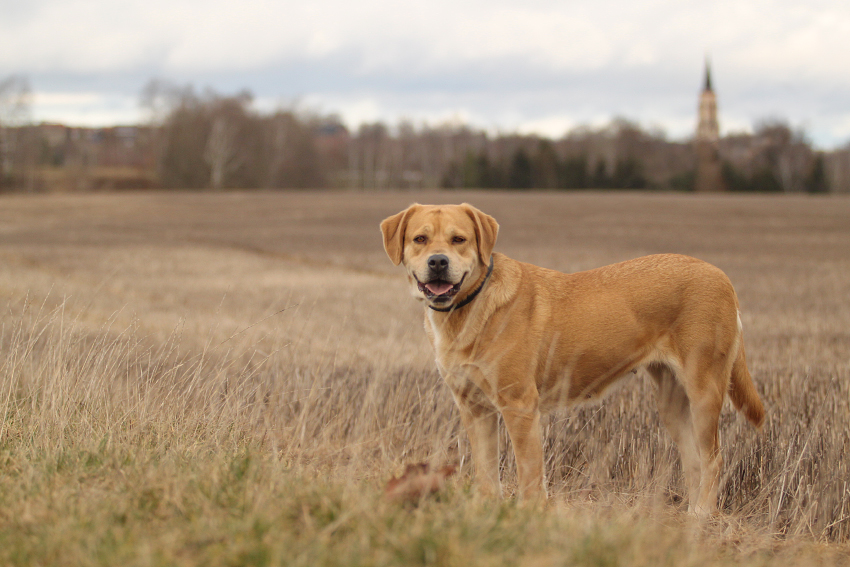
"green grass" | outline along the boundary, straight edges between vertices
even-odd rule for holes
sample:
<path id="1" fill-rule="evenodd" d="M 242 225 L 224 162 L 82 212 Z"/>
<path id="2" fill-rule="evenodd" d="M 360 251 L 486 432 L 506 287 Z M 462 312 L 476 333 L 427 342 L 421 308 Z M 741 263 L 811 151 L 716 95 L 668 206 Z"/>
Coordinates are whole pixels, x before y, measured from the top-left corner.
<path id="1" fill-rule="evenodd" d="M 327 566 L 456 565 L 460 567 L 503 565 L 665 566 L 798 564 L 802 560 L 840 560 L 840 549 L 827 553 L 811 544 L 788 544 L 765 549 L 763 538 L 734 525 L 700 525 L 661 509 L 649 514 L 645 508 L 550 505 L 547 509 L 513 501 L 482 501 L 470 495 L 466 481 L 451 485 L 443 495 L 412 506 L 385 502 L 375 480 L 327 478 L 308 468 L 294 468 L 260 448 L 244 447 L 233 451 L 209 446 L 187 451 L 155 446 L 143 452 L 106 441 L 84 446 L 73 446 L 52 454 L 3 450 L 2 515 L 0 519 L 0 563 L 8 565 L 280 565 Z"/>
<path id="2" fill-rule="evenodd" d="M 647 514 L 645 509 L 552 505 L 547 508 L 518 504 L 515 500 L 483 501 L 470 495 L 466 481 L 451 485 L 443 495 L 412 506 L 385 502 L 376 480 L 327 478 L 306 467 L 293 468 L 256 446 L 227 450 L 210 446 L 174 450 L 153 443 L 146 451 L 130 450 L 127 445 L 95 441 L 89 446 L 71 446 L 50 455 L 31 446 L 29 455 L 3 447 L 2 515 L 0 519 L 0 563 L 19 565 L 77 564 L 82 565 L 459 565 L 532 565 L 645 566 L 793 564 L 800 554 L 825 559 L 815 548 L 797 545 L 773 553 L 753 544 L 754 535 L 739 529 L 741 541 L 737 547 L 727 532 L 734 526 L 698 525 L 662 510 Z"/>

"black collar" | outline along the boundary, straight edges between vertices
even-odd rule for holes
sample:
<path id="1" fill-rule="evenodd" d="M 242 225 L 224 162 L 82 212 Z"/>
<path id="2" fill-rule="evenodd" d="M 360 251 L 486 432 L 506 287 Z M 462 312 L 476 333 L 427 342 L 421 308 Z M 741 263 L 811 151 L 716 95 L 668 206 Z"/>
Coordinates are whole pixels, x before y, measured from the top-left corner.
<path id="1" fill-rule="evenodd" d="M 440 312 L 449 312 L 463 307 L 470 303 L 482 290 L 492 274 L 494 264 L 492 254 L 491 257 L 487 273 L 481 285 L 467 296 L 464 300 L 457 304 L 444 308 L 435 307 L 429 304 L 428 306 L 433 310 Z"/>

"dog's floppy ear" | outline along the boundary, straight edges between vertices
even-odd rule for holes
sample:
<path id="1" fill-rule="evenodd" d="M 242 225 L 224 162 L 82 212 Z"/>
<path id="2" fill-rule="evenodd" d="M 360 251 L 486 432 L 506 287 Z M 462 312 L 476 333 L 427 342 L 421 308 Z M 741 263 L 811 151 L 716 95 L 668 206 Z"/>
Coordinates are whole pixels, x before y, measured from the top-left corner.
<path id="1" fill-rule="evenodd" d="M 383 220 L 380 225 L 383 236 L 384 247 L 387 254 L 394 265 L 399 265 L 403 258 L 404 238 L 406 227 L 411 215 L 420 205 L 415 203 L 400 213 L 398 213 Z"/>
<path id="2" fill-rule="evenodd" d="M 494 218 L 484 213 L 468 203 L 463 203 L 461 206 L 473 220 L 475 227 L 479 256 L 481 262 L 487 264 L 489 260 L 498 235 L 499 226 Z"/>

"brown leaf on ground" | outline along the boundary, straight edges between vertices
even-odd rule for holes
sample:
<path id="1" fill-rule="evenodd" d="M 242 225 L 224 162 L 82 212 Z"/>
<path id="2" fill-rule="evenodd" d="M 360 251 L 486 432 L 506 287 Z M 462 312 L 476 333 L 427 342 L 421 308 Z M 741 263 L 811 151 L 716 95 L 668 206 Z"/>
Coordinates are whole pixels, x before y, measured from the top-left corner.
<path id="1" fill-rule="evenodd" d="M 407 464 L 403 474 L 399 477 L 393 477 L 387 483 L 385 489 L 385 497 L 389 500 L 401 502 L 417 501 L 444 488 L 446 478 L 456 473 L 456 467 L 452 465 L 447 465 L 435 470 L 427 463 Z"/>

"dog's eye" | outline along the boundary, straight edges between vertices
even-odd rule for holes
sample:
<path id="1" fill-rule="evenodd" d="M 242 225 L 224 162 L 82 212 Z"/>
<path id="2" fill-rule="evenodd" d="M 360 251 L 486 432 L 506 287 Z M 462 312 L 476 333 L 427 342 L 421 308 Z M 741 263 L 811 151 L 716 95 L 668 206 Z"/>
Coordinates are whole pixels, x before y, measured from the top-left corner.
<path id="1" fill-rule="evenodd" d="M 414 238 L 413 241 L 420 244 L 426 242 L 427 238 L 423 235 L 419 235 Z"/>
<path id="2" fill-rule="evenodd" d="M 454 236 L 452 240 L 453 243 L 458 244 L 466 242 L 466 238 L 459 236 Z"/>

